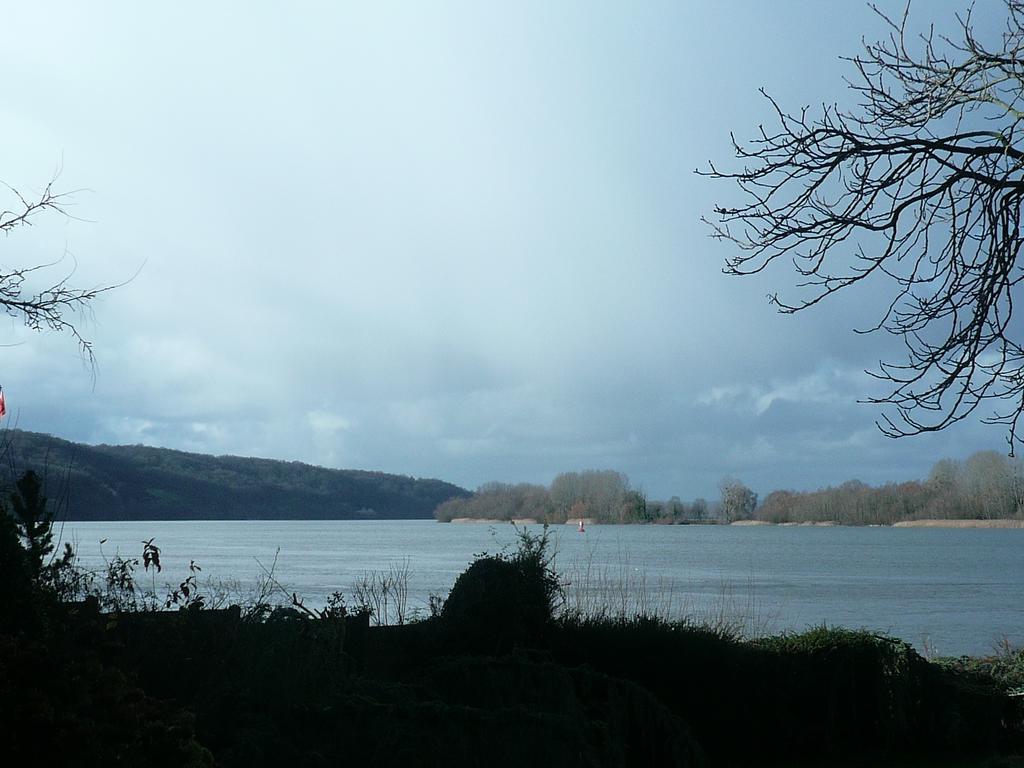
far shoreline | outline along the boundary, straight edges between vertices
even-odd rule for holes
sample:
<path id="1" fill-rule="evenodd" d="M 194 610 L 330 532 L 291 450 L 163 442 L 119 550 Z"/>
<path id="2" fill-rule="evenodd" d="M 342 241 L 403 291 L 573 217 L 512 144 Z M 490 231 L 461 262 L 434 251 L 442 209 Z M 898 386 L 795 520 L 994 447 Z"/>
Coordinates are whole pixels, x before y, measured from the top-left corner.
<path id="1" fill-rule="evenodd" d="M 788 527 L 881 527 L 904 528 L 940 528 L 963 529 L 967 528 L 988 529 L 1024 529 L 1024 519 L 992 518 L 994 519 L 923 519 L 899 521 L 889 525 L 848 525 L 833 521 L 813 521 L 777 523 L 763 520 L 741 520 L 730 522 L 728 526 L 749 527 L 765 526 Z M 464 524 L 484 524 L 497 525 L 504 524 L 537 525 L 542 523 L 535 518 L 516 518 L 511 520 L 491 518 L 457 517 L 446 522 Z M 589 518 L 583 518 L 584 526 L 605 525 Z M 579 519 L 566 520 L 565 525 L 579 525 Z M 699 523 L 693 522 L 686 525 L 720 525 L 721 523 Z M 652 523 L 633 522 L 622 525 L 652 525 Z"/>
<path id="2" fill-rule="evenodd" d="M 447 522 L 454 523 L 491 524 L 504 524 L 508 523 L 520 525 L 536 525 L 543 524 L 538 519 L 530 517 L 507 519 L 464 517 L 456 517 Z M 581 522 L 585 525 L 594 525 L 598 524 L 595 519 L 585 517 L 581 519 L 575 518 L 566 521 L 564 525 L 577 525 Z"/>
<path id="3" fill-rule="evenodd" d="M 1024 528 L 1024 520 L 1003 518 L 981 519 L 922 519 L 898 521 L 889 525 L 870 524 L 866 525 L 848 525 L 833 521 L 814 521 L 777 523 L 763 520 L 742 520 L 730 522 L 730 526 L 767 526 L 790 527 L 881 527 L 904 528 L 953 528 L 957 529 L 972 528 L 1003 529 L 1015 529 Z"/>
<path id="4" fill-rule="evenodd" d="M 999 518 L 997 519 L 922 519 L 896 522 L 891 527 L 910 528 L 926 527 L 931 528 L 988 528 L 1011 529 L 1024 528 L 1024 520 Z"/>

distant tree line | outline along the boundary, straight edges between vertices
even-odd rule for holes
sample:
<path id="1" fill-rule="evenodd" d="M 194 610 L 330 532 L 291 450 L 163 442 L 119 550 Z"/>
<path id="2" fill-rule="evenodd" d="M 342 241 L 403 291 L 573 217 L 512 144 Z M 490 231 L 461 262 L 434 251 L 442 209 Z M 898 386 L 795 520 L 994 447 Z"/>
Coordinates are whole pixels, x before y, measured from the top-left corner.
<path id="1" fill-rule="evenodd" d="M 702 522 L 709 518 L 709 505 L 703 498 L 687 504 L 675 496 L 667 501 L 648 501 L 642 491 L 633 488 L 626 474 L 611 470 L 588 470 L 559 474 L 548 487 L 529 483 L 511 484 L 496 482 L 485 483 L 469 498 L 453 498 L 439 505 L 434 516 L 442 522 L 465 518 L 507 521 L 518 519 L 533 519 L 540 522 L 561 523 L 578 519 L 587 519 L 602 523 L 673 523 Z"/>
<path id="2" fill-rule="evenodd" d="M 559 474 L 549 486 L 487 482 L 471 495 L 447 500 L 438 506 L 433 514 L 442 523 L 461 518 L 505 521 L 529 519 L 556 524 L 583 518 L 602 523 L 644 523 L 667 524 L 723 523 L 751 520 L 778 523 L 834 522 L 845 525 L 890 525 L 896 522 L 917 519 L 991 519 L 1024 518 L 1024 461 L 993 451 L 981 451 L 962 461 L 943 458 L 934 465 L 927 479 L 872 486 L 854 479 L 837 486 L 811 491 L 776 490 L 759 502 L 759 495 L 737 478 L 725 477 L 719 484 L 720 498 L 710 502 L 702 498 L 686 503 L 676 495 L 665 501 L 649 501 L 641 491 L 632 487 L 626 474 L 610 470 L 592 470 Z"/>
<path id="3" fill-rule="evenodd" d="M 1019 459 L 1010 458 L 995 451 L 983 451 L 972 455 L 964 461 L 944 459 L 935 464 L 926 480 L 891 483 L 876 487 L 854 480 L 816 491 L 802 492 L 783 490 L 770 493 L 753 513 L 753 518 L 773 523 L 830 521 L 850 525 L 888 525 L 899 521 L 919 519 L 978 519 L 1019 518 L 1024 516 L 1024 466 Z"/>

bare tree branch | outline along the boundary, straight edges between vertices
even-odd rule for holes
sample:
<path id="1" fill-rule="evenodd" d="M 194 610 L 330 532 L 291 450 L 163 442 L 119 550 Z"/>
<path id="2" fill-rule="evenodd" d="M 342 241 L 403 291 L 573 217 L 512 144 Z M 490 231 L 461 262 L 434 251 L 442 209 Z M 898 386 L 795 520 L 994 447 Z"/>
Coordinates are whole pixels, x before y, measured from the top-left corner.
<path id="1" fill-rule="evenodd" d="M 91 310 L 91 303 L 102 294 L 120 286 L 110 285 L 87 288 L 72 287 L 69 282 L 74 273 L 74 265 L 58 279 L 42 281 L 43 287 L 29 287 L 28 281 L 37 282 L 42 273 L 57 266 L 70 257 L 66 252 L 63 257 L 55 262 L 28 266 L 14 266 L 0 265 L 0 308 L 10 316 L 21 319 L 27 327 L 35 331 L 50 330 L 69 334 L 76 341 L 83 356 L 92 367 L 95 363 L 92 342 L 83 336 L 78 322 Z M 69 216 L 67 209 L 71 193 L 57 193 L 53 188 L 56 179 L 52 179 L 37 196 L 27 197 L 12 187 L 5 185 L 16 202 L 12 209 L 0 210 L 0 233 L 7 235 L 20 227 L 32 226 L 38 216 L 48 212 Z"/>
<path id="2" fill-rule="evenodd" d="M 881 363 L 872 375 L 891 384 L 890 394 L 867 401 L 891 407 L 878 424 L 885 435 L 897 437 L 939 430 L 964 419 L 990 400 L 995 410 L 983 420 L 1007 426 L 1010 451 L 1024 440 L 1018 431 L 1024 409 L 1024 353 L 1012 325 L 1014 291 L 1021 280 L 1021 207 L 1024 193 L 1024 0 L 1006 0 L 1007 21 L 999 42 L 989 47 L 975 36 L 970 11 L 958 18 L 958 38 L 935 35 L 934 29 L 914 38 L 907 30 L 908 10 L 896 20 L 875 9 L 891 30 L 887 40 L 866 44 L 861 55 L 848 59 L 857 74 L 846 83 L 860 103 L 850 111 L 825 103 L 814 116 L 807 107 L 791 114 L 765 93 L 779 124 L 744 145 L 732 139 L 740 170 L 724 171 L 712 164 L 699 174 L 735 183 L 746 199 L 737 207 L 717 206 L 710 224 L 715 238 L 730 241 L 739 251 L 726 259 L 725 272 L 736 275 L 758 274 L 779 260 L 790 261 L 799 277 L 795 299 L 768 298 L 785 314 L 801 311 L 844 289 L 869 280 L 893 286 L 885 312 L 868 331 L 882 330 L 904 340 L 905 360 Z"/>

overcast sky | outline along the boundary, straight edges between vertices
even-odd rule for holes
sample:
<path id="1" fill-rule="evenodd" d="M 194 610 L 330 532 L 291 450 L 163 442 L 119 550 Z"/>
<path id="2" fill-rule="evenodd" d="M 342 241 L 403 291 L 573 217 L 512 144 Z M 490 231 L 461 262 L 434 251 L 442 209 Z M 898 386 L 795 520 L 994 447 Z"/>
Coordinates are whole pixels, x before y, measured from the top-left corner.
<path id="1" fill-rule="evenodd" d="M 0 380 L 16 426 L 89 443 L 136 443 L 442 478 L 472 488 L 488 480 L 546 482 L 562 470 L 620 469 L 652 497 L 715 498 L 721 477 L 738 476 L 762 494 L 776 488 L 814 488 L 856 477 L 870 483 L 924 476 L 934 460 L 1004 446 L 1001 429 L 971 422 L 927 439 L 887 440 L 873 426 L 879 411 L 855 401 L 875 390 L 863 371 L 897 348 L 890 340 L 850 332 L 874 319 L 871 297 L 851 292 L 798 317 L 778 316 L 763 296 L 794 284 L 785 268 L 753 280 L 721 275 L 730 246 L 711 240 L 699 217 L 736 193 L 693 173 L 710 159 L 729 165 L 729 131 L 746 138 L 771 117 L 759 86 L 790 107 L 847 99 L 841 79 L 851 68 L 839 59 L 886 30 L 861 2 L 540 2 L 529 3 L 112 3 L 18 3 L 4 9 L 1 31 L 0 179 L 26 193 L 39 189 L 60 166 L 59 189 L 74 190 L 74 221 L 51 216 L 0 241 L 0 265 L 68 258 L 56 271 L 77 263 L 73 283 L 89 286 L 135 278 L 97 303 L 81 329 L 96 344 L 95 380 L 68 336 L 27 334 L 14 319 L 0 324 Z M 931 1 L 915 5 L 911 24 L 948 23 L 962 3 Z M 1000 2 L 977 2 L 976 15 L 999 20 Z M 898 13 L 903 1 L 878 3 Z"/>

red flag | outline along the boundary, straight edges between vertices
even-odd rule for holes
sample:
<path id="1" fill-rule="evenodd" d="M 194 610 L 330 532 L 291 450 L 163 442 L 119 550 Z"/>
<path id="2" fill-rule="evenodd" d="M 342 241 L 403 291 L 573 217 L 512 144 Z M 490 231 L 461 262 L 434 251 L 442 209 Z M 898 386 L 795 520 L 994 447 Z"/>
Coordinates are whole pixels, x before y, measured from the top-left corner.
<path id="1" fill-rule="evenodd" d="M 5 398 L 2 389 L 0 389 L 0 417 L 3 417 L 6 413 L 6 409 Z"/>

